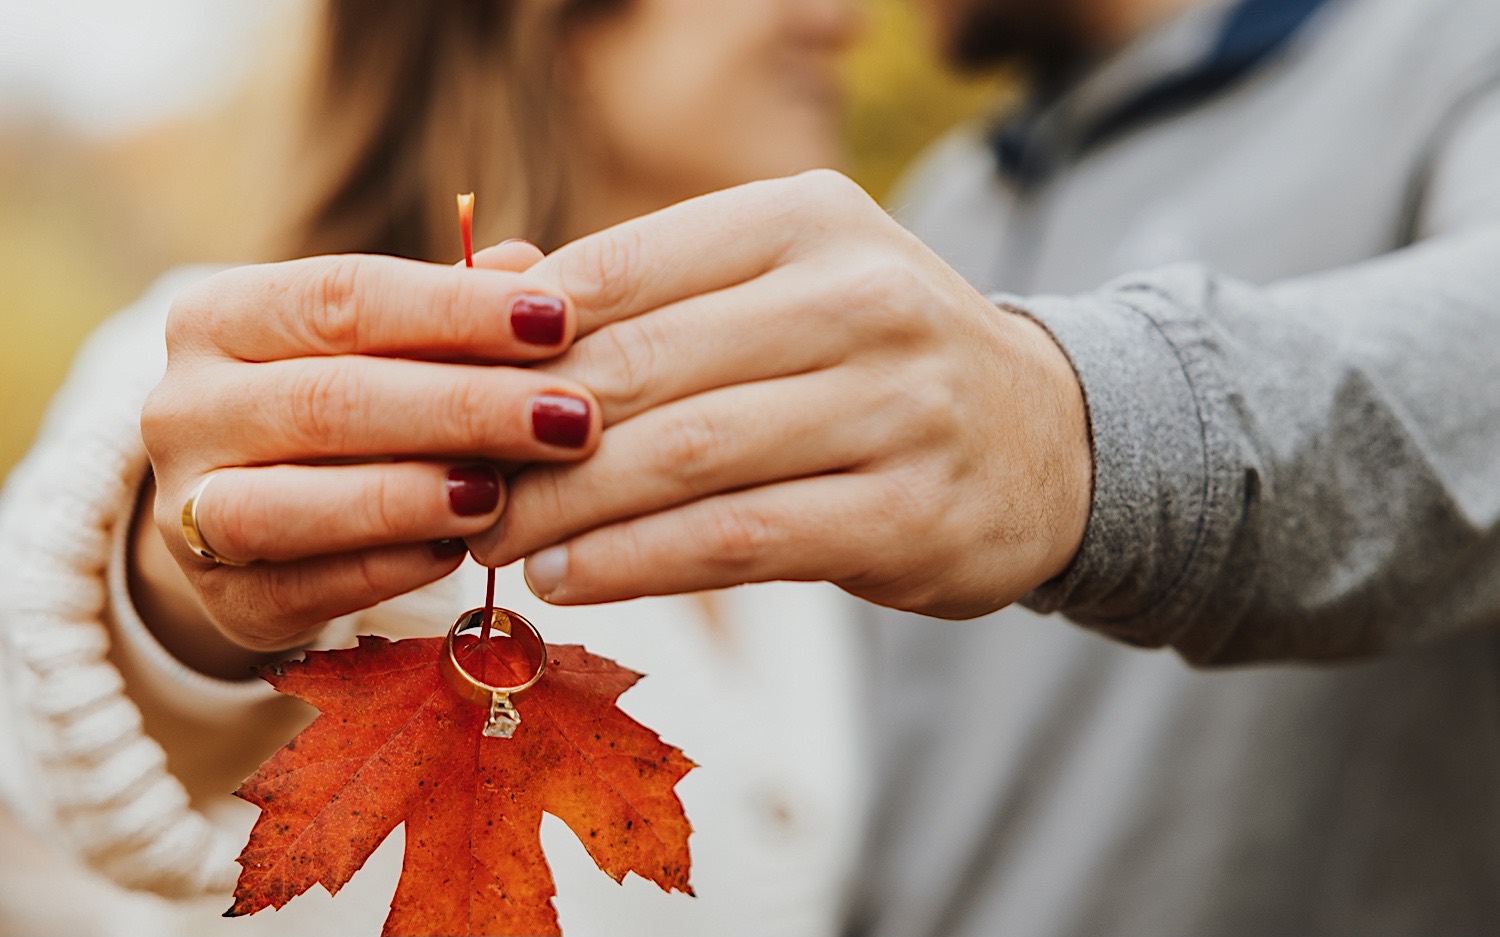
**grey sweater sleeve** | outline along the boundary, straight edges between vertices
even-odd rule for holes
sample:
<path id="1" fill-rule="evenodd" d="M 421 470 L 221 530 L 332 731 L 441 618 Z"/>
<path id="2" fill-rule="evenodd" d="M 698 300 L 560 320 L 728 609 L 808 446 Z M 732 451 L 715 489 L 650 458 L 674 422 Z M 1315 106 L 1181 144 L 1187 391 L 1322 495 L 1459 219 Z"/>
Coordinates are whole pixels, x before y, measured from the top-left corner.
<path id="1" fill-rule="evenodd" d="M 1171 646 L 1195 663 L 1337 658 L 1375 653 L 1463 629 L 1500 626 L 1500 223 L 1500 210 L 1492 152 L 1500 133 L 1462 133 L 1465 146 L 1488 147 L 1489 157 L 1465 169 L 1462 150 L 1447 161 L 1457 168 L 1436 180 L 1429 197 L 1455 229 L 1368 264 L 1259 288 L 1186 265 L 1124 279 L 1091 296 L 1006 299 L 1043 322 L 1070 356 L 1086 393 L 1095 453 L 1093 508 L 1082 550 L 1070 570 L 1026 599 L 1038 611 L 1057 611 L 1117 639 L 1146 646 Z M 1500 131 L 1500 108 L 1491 107 L 1488 128 Z M 1487 200 L 1497 213 L 1477 212 Z"/>

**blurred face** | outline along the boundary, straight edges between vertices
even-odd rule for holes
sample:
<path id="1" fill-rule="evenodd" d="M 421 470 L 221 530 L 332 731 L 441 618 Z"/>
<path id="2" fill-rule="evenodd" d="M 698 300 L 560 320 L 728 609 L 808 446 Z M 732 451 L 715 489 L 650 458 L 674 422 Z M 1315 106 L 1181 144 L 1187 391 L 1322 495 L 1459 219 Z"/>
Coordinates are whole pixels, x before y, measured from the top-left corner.
<path id="1" fill-rule="evenodd" d="M 862 21 L 860 0 L 628 0 L 613 12 L 591 14 L 573 26 L 566 39 L 577 120 L 574 143 L 586 165 L 616 196 L 663 204 L 747 181 L 843 163 L 840 136 L 843 96 L 838 59 L 857 36 Z"/>

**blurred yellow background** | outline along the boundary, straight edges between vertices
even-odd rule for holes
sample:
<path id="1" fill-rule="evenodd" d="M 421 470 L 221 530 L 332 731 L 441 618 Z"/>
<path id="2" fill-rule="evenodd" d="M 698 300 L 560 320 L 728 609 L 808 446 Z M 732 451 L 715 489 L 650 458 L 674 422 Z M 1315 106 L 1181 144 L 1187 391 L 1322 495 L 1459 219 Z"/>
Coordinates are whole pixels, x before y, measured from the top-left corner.
<path id="1" fill-rule="evenodd" d="M 255 261 L 265 240 L 292 95 L 297 55 L 295 37 L 271 38 L 256 76 L 226 106 L 111 137 L 83 136 L 43 117 L 0 125 L 0 414 L 0 477 L 23 455 L 77 345 L 94 325 L 130 300 L 161 272 L 187 261 Z M 1000 79 L 962 82 L 942 74 L 934 61 L 921 21 L 902 0 L 875 0 L 869 38 L 848 62 L 854 94 L 848 129 L 854 176 L 876 195 L 885 194 L 903 166 L 945 128 L 1000 103 Z"/>

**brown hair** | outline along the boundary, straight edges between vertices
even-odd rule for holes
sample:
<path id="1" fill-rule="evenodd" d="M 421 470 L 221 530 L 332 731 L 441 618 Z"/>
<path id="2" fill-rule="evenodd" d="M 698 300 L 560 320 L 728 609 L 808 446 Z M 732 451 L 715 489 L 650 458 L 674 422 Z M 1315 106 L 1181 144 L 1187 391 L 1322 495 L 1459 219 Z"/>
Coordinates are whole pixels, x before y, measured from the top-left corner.
<path id="1" fill-rule="evenodd" d="M 295 187 L 306 194 L 294 204 L 294 230 L 287 242 L 289 256 L 342 252 L 386 253 L 428 260 L 453 260 L 459 251 L 453 203 L 455 193 L 474 191 L 478 197 L 476 244 L 490 244 L 507 237 L 525 237 L 550 250 L 558 236 L 562 169 L 556 156 L 564 123 L 563 69 L 558 66 L 562 34 L 570 18 L 614 5 L 613 0 L 326 0 Z"/>

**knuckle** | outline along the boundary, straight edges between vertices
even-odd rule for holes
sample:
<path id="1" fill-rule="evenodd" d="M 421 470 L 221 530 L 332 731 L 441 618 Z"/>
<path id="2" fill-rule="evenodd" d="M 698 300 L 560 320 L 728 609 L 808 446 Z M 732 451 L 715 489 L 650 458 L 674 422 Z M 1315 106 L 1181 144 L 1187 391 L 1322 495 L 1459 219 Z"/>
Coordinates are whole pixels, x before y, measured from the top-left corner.
<path id="1" fill-rule="evenodd" d="M 367 281 L 375 278 L 373 266 L 366 258 L 354 256 L 327 258 L 309 268 L 309 280 L 303 292 L 299 319 L 308 347 L 330 354 L 359 347 L 359 295 L 361 290 L 369 288 Z"/>
<path id="2" fill-rule="evenodd" d="M 220 429 L 246 412 L 242 382 L 235 382 L 234 364 L 212 363 L 189 371 L 171 368 L 146 396 L 138 414 L 141 439 L 148 454 L 156 465 L 168 464 L 185 454 L 201 454 L 211 461 L 225 457 L 221 445 L 228 441 Z"/>
<path id="3" fill-rule="evenodd" d="M 932 324 L 929 318 L 931 304 L 925 284 L 918 273 L 898 259 L 882 258 L 882 262 L 873 262 L 854 273 L 849 292 L 849 301 L 859 317 L 863 331 L 870 337 L 886 343 L 902 343 L 930 334 Z"/>
<path id="4" fill-rule="evenodd" d="M 328 361 L 317 363 L 303 374 L 289 381 L 284 392 L 284 416 L 288 435 L 302 450 L 315 453 L 342 452 L 348 435 L 349 419 L 358 411 L 361 392 L 350 370 Z"/>
<path id="5" fill-rule="evenodd" d="M 142 440 L 149 455 L 154 459 L 161 458 L 168 443 L 184 426 L 183 420 L 190 416 L 191 408 L 182 406 L 179 394 L 175 393 L 173 387 L 164 379 L 147 396 L 140 410 L 140 427 Z"/>
<path id="6" fill-rule="evenodd" d="M 601 401 L 632 411 L 646 399 L 652 384 L 650 376 L 655 370 L 656 343 L 635 319 L 604 328 L 587 343 L 591 360 L 586 365 L 583 372 L 590 375 L 590 387 Z"/>
<path id="7" fill-rule="evenodd" d="M 775 528 L 762 514 L 746 508 L 723 505 L 713 512 L 710 527 L 711 551 L 719 562 L 732 568 L 740 568 L 752 565 L 773 546 L 775 539 Z"/>
<path id="8" fill-rule="evenodd" d="M 430 311 L 432 322 L 429 328 L 432 333 L 444 335 L 447 341 L 459 346 L 478 349 L 494 343 L 494 322 L 491 315 L 474 315 L 476 310 L 485 309 L 481 295 L 484 291 L 485 278 L 465 275 L 445 277 L 440 288 L 433 292 Z"/>
<path id="9" fill-rule="evenodd" d="M 164 334 L 170 360 L 174 352 L 215 344 L 215 337 L 223 327 L 223 300 L 226 294 L 232 295 L 242 291 L 247 269 L 256 268 L 237 267 L 218 272 L 187 286 L 175 296 L 168 310 Z"/>
<path id="10" fill-rule="evenodd" d="M 604 309 L 628 307 L 639 293 L 638 278 L 647 268 L 643 261 L 645 247 L 640 233 L 629 225 L 596 235 L 583 243 L 560 272 L 563 291 L 581 305 Z"/>
<path id="11" fill-rule="evenodd" d="M 199 284 L 189 288 L 175 298 L 168 310 L 164 333 L 169 359 L 176 351 L 194 345 L 203 333 L 202 322 L 212 307 L 206 300 L 207 284 Z"/>
<path id="12" fill-rule="evenodd" d="M 696 488 L 695 481 L 710 471 L 711 464 L 724 442 L 723 434 L 708 415 L 695 411 L 690 411 L 672 418 L 663 429 L 661 446 L 656 453 L 658 469 L 668 474 L 685 487 Z"/>
<path id="13" fill-rule="evenodd" d="M 357 523 L 369 538 L 376 541 L 387 542 L 397 540 L 408 526 L 405 522 L 407 511 L 406 499 L 402 496 L 407 487 L 393 483 L 387 472 L 377 472 L 363 487 L 356 501 Z"/>
<path id="14" fill-rule="evenodd" d="M 448 387 L 431 416 L 437 436 L 448 440 L 457 451 L 502 455 L 520 441 L 510 438 L 512 422 L 509 415 L 513 406 L 497 399 L 481 376 L 457 380 Z"/>
<path id="15" fill-rule="evenodd" d="M 828 168 L 820 168 L 805 172 L 795 177 L 804 207 L 819 210 L 842 210 L 857 207 L 871 201 L 864 189 L 843 173 Z"/>

